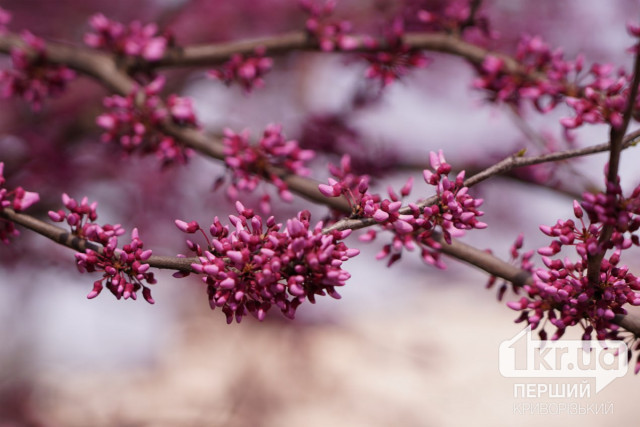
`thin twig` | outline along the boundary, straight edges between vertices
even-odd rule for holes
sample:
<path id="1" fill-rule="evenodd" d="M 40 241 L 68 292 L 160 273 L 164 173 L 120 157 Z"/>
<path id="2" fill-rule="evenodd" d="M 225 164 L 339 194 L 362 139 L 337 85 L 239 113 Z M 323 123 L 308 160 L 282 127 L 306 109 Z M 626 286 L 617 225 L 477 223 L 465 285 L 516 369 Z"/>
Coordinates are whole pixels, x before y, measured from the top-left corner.
<path id="1" fill-rule="evenodd" d="M 470 187 L 479 183 L 493 176 L 501 174 L 516 168 L 543 163 L 558 161 L 608 151 L 610 146 L 608 142 L 588 147 L 569 150 L 532 157 L 524 157 L 517 154 L 512 155 L 476 174 L 464 181 L 465 186 Z M 376 224 L 376 221 L 372 218 L 360 218 L 358 219 L 344 219 L 337 222 L 326 230 L 361 229 Z M 625 149 L 636 144 L 640 138 L 640 129 L 627 135 L 624 139 L 621 149 Z M 417 204 L 419 208 L 423 209 L 434 204 L 438 201 L 438 196 L 432 196 Z M 411 214 L 411 207 L 405 206 L 398 211 L 402 214 Z"/>

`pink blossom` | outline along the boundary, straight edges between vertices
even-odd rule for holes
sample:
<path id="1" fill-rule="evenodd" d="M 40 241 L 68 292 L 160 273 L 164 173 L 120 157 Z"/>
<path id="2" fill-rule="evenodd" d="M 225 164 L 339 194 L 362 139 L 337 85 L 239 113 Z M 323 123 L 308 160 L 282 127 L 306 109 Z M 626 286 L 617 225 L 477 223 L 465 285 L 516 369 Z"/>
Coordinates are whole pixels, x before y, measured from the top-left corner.
<path id="1" fill-rule="evenodd" d="M 257 48 L 252 56 L 246 56 L 239 54 L 234 54 L 229 61 L 223 64 L 221 68 L 210 71 L 208 76 L 222 81 L 228 86 L 234 83 L 240 84 L 246 92 L 250 92 L 253 88 L 259 88 L 264 86 L 264 75 L 271 70 L 273 63 L 272 59 L 264 56 L 265 52 L 265 48 Z"/>
<path id="2" fill-rule="evenodd" d="M 92 47 L 107 50 L 117 54 L 143 58 L 150 61 L 155 61 L 162 58 L 169 42 L 166 36 L 157 35 L 158 30 L 157 25 L 152 23 L 144 25 L 137 21 L 133 21 L 127 26 L 118 22 L 110 20 L 100 13 L 90 17 L 89 23 L 93 31 L 85 34 L 84 39 L 85 43 Z"/>
<path id="3" fill-rule="evenodd" d="M 306 300 L 314 303 L 316 295 L 329 295 L 334 298 L 341 298 L 335 288 L 343 286 L 350 275 L 341 268 L 341 264 L 359 253 L 356 249 L 349 249 L 341 240 L 348 236 L 349 232 L 334 231 L 327 234 L 322 233 L 322 223 L 311 226 L 309 213 L 303 210 L 294 218 L 288 220 L 284 228 L 271 217 L 265 220 L 237 202 L 236 207 L 238 215 L 228 216 L 234 227 L 223 226 L 216 216 L 210 228 L 211 240 L 207 240 L 207 250 L 192 243 L 188 247 L 199 257 L 199 263 L 192 265 L 193 270 L 202 276 L 202 281 L 207 284 L 207 291 L 211 308 L 220 307 L 227 317 L 227 322 L 240 321 L 248 314 L 252 314 L 259 320 L 263 320 L 267 312 L 274 307 L 280 310 L 285 317 L 293 319 L 298 306 Z M 180 225 L 188 223 L 180 220 Z"/>
<path id="4" fill-rule="evenodd" d="M 374 51 L 363 55 L 364 59 L 369 62 L 369 66 L 366 72 L 366 77 L 373 79 L 379 79 L 383 86 L 387 86 L 408 73 L 411 68 L 424 68 L 432 61 L 421 52 L 411 47 L 402 41 L 404 30 L 402 21 L 396 20 L 389 31 L 386 38 L 387 42 L 385 48 L 379 48 L 375 42 L 372 47 Z"/>
<path id="5" fill-rule="evenodd" d="M 8 244 L 11 237 L 15 237 L 19 235 L 18 231 L 15 227 L 14 223 L 2 217 L 1 211 L 6 208 L 10 208 L 17 212 L 22 212 L 40 200 L 38 193 L 24 190 L 21 186 L 11 190 L 5 188 L 4 167 L 4 162 L 0 162 L 0 239 L 3 243 Z"/>
<path id="6" fill-rule="evenodd" d="M 125 230 L 118 224 L 114 225 L 109 224 L 101 225 L 97 224 L 97 203 L 89 203 L 86 197 L 79 202 L 64 193 L 62 197 L 63 204 L 68 209 L 68 213 L 62 210 L 49 212 L 49 217 L 56 222 L 67 222 L 71 229 L 72 234 L 95 244 L 89 245 L 85 252 L 75 253 L 77 267 L 82 272 L 103 272 L 102 278 L 96 281 L 91 292 L 86 297 L 90 299 L 95 298 L 106 286 L 117 299 L 137 298 L 137 292 L 141 290 L 144 299 L 151 304 L 155 303 L 146 284 L 156 284 L 153 272 L 149 272 L 149 264 L 145 263 L 152 254 L 152 250 L 143 250 L 144 245 L 139 236 L 138 230 L 134 229 L 131 234 L 131 242 L 118 249 L 118 237 L 124 234 Z"/>
<path id="7" fill-rule="evenodd" d="M 302 176 L 308 175 L 310 171 L 306 165 L 316 154 L 311 150 L 304 150 L 300 148 L 297 141 L 291 140 L 287 141 L 283 135 L 281 126 L 272 124 L 267 126 L 260 141 L 255 145 L 249 144 L 249 134 L 246 130 L 238 134 L 229 129 L 225 129 L 223 143 L 226 164 L 231 173 L 231 183 L 226 193 L 234 199 L 237 191 L 253 192 L 259 184 L 261 177 L 265 176 L 275 185 L 282 200 L 291 201 L 292 197 L 285 182 L 279 176 L 272 171 L 274 167 L 281 168 L 288 172 Z"/>
<path id="8" fill-rule="evenodd" d="M 13 70 L 0 70 L 0 92 L 3 97 L 19 96 L 31 104 L 33 110 L 39 110 L 44 100 L 48 97 L 57 96 L 64 92 L 68 83 L 75 78 L 75 72 L 65 66 L 50 64 L 47 57 L 44 41 L 25 30 L 21 35 L 31 52 L 32 57 L 23 49 L 15 48 L 10 51 L 13 64 Z"/>
<path id="9" fill-rule="evenodd" d="M 334 0 L 325 1 L 323 5 L 316 4 L 311 0 L 303 0 L 299 2 L 304 11 L 308 13 L 309 17 L 306 22 L 306 29 L 310 37 L 314 38 L 322 51 L 328 52 L 338 49 L 346 51 L 352 50 L 358 47 L 358 40 L 350 35 L 352 26 L 350 22 L 346 20 L 339 21 L 332 19 L 332 17 L 336 4 Z"/>
<path id="10" fill-rule="evenodd" d="M 190 99 L 178 97 L 175 93 L 169 96 L 166 107 L 163 106 L 159 93 L 164 85 L 164 78 L 160 76 L 150 82 L 147 86 L 137 87 L 127 96 L 113 95 L 104 99 L 104 105 L 108 111 L 96 117 L 96 123 L 106 131 L 102 135 L 102 142 L 116 142 L 123 148 L 126 154 L 137 153 L 144 154 L 154 152 L 164 166 L 178 163 L 183 164 L 187 162 L 193 151 L 167 135 L 158 130 L 159 125 L 168 119 L 177 124 L 184 126 L 197 126 L 197 120 L 193 111 Z M 142 101 L 138 98 L 143 95 Z"/>

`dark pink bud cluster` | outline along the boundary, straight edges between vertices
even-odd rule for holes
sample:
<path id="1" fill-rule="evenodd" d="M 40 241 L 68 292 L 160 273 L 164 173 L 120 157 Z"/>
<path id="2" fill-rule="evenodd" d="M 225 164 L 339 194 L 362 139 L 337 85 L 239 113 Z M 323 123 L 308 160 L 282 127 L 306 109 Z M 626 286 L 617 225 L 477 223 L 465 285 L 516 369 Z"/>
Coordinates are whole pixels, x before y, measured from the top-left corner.
<path id="1" fill-rule="evenodd" d="M 369 48 L 375 51 L 362 55 L 369 62 L 369 66 L 366 72 L 367 77 L 373 79 L 379 79 L 383 86 L 387 86 L 408 73 L 413 68 L 420 68 L 425 67 L 430 63 L 430 59 L 428 58 L 420 51 L 411 47 L 402 40 L 404 33 L 404 28 L 402 20 L 395 20 L 387 34 L 386 39 L 386 44 L 383 48 L 376 40 L 370 40 L 366 43 Z"/>
<path id="2" fill-rule="evenodd" d="M 581 87 L 579 95 L 566 98 L 566 104 L 574 110 L 575 116 L 571 118 L 563 118 L 559 121 L 567 130 L 574 129 L 586 123 L 594 124 L 601 123 L 608 123 L 615 127 L 622 125 L 624 111 L 629 93 L 630 76 L 626 75 L 622 70 L 616 72 L 611 64 L 594 64 L 589 71 L 591 82 Z"/>
<path id="3" fill-rule="evenodd" d="M 486 228 L 487 224 L 476 219 L 484 214 L 477 209 L 482 205 L 483 200 L 474 198 L 468 194 L 468 187 L 464 186 L 465 171 L 461 171 L 452 182 L 447 176 L 451 171 L 451 167 L 446 161 L 441 149 L 438 153 L 430 152 L 430 163 L 433 171 L 426 169 L 422 173 L 426 183 L 436 187 L 436 193 L 438 197 L 438 203 L 429 207 L 425 207 L 423 214 L 429 224 L 440 226 L 445 241 L 450 244 L 452 234 L 460 235 L 459 231 Z"/>
<path id="4" fill-rule="evenodd" d="M 207 284 L 210 305 L 212 309 L 220 306 L 230 324 L 234 318 L 238 323 L 249 313 L 262 321 L 270 309 L 275 305 L 287 318 L 294 319 L 296 308 L 307 299 L 314 304 L 316 295 L 329 295 L 335 298 L 341 298 L 335 288 L 343 286 L 350 275 L 341 268 L 342 263 L 360 252 L 356 249 L 349 249 L 341 240 L 347 237 L 351 230 L 322 233 L 322 222 L 311 227 L 309 211 L 301 211 L 296 218 L 288 220 L 284 229 L 271 216 L 265 221 L 237 201 L 236 206 L 239 215 L 229 215 L 232 226 L 223 226 L 216 216 L 209 230 L 212 239 L 208 238 L 197 222 L 175 221 L 178 228 L 187 233 L 202 232 L 207 238 L 207 249 L 190 240 L 186 241 L 189 249 L 197 254 L 200 262 L 192 264 L 192 269 L 197 273 L 203 275 L 202 280 Z"/>
<path id="5" fill-rule="evenodd" d="M 256 48 L 254 56 L 245 56 L 241 54 L 234 54 L 221 68 L 210 71 L 209 76 L 222 81 L 228 86 L 233 83 L 237 83 L 243 87 L 246 92 L 250 92 L 253 88 L 260 88 L 264 86 L 264 80 L 263 76 L 271 70 L 273 63 L 272 59 L 264 56 L 265 52 L 265 48 Z"/>
<path id="6" fill-rule="evenodd" d="M 308 33 L 318 44 L 321 50 L 326 51 L 332 51 L 337 49 L 345 51 L 355 49 L 358 45 L 358 40 L 349 35 L 352 28 L 351 24 L 348 20 L 336 21 L 332 20 L 332 16 L 337 2 L 334 0 L 328 0 L 322 5 L 317 5 L 311 0 L 301 0 L 300 4 L 304 11 L 308 13 L 309 17 L 306 22 L 306 28 Z"/>
<path id="7" fill-rule="evenodd" d="M 196 126 L 197 122 L 190 99 L 170 95 L 165 107 L 159 94 L 164 84 L 164 78 L 159 76 L 147 85 L 142 87 L 136 87 L 128 96 L 113 95 L 104 99 L 104 105 L 108 111 L 97 117 L 96 123 L 105 130 L 102 136 L 103 142 L 117 142 L 127 154 L 138 152 L 143 154 L 154 153 L 161 161 L 164 166 L 176 163 L 185 164 L 193 151 L 185 147 L 173 138 L 164 134 L 158 130 L 159 125 L 166 120 L 170 120 L 177 124 L 191 126 Z"/>
<path id="8" fill-rule="evenodd" d="M 89 46 L 109 51 L 117 54 L 143 58 L 150 61 L 154 61 L 162 58 L 166 49 L 168 42 L 167 37 L 158 34 L 158 28 L 156 24 L 152 23 L 144 25 L 138 21 L 133 21 L 127 26 L 121 23 L 109 19 L 99 13 L 94 15 L 90 18 L 89 23 L 93 31 L 85 34 L 84 39 L 85 43 Z"/>
<path id="9" fill-rule="evenodd" d="M 551 339 L 559 339 L 568 327 L 580 324 L 584 330 L 583 339 L 589 340 L 594 330 L 599 340 L 617 338 L 617 325 L 612 322 L 616 314 L 626 314 L 625 304 L 640 305 L 640 284 L 635 276 L 629 272 L 627 266 L 618 266 L 621 250 L 616 250 L 609 258 L 602 261 L 599 283 L 595 285 L 590 284 L 586 273 L 588 264 L 585 256 L 575 263 L 566 258 L 562 260 L 543 257 L 546 269 L 535 269 L 532 284 L 523 286 L 529 297 L 523 297 L 518 301 L 506 303 L 509 307 L 523 312 L 517 321 L 526 321 L 534 328 L 538 327 L 543 320 L 547 320 L 557 328 Z M 540 332 L 541 338 L 546 339 L 546 333 L 543 328 Z"/>
<path id="10" fill-rule="evenodd" d="M 261 180 L 264 176 L 277 187 L 280 197 L 286 201 L 291 201 L 293 197 L 284 181 L 272 171 L 273 166 L 300 176 L 307 176 L 310 172 L 306 165 L 315 155 L 314 151 L 301 149 L 297 141 L 285 139 L 280 125 L 271 124 L 267 126 L 260 141 L 255 145 L 249 143 L 249 132 L 246 130 L 238 134 L 228 129 L 224 129 L 224 151 L 226 164 L 231 173 L 231 182 L 227 190 L 228 196 L 232 199 L 237 200 L 238 191 L 253 192 Z M 268 195 L 263 200 L 263 209 L 268 210 Z"/>
<path id="11" fill-rule="evenodd" d="M 328 167 L 329 171 L 336 179 L 332 178 L 328 178 L 328 184 L 319 184 L 319 191 L 327 197 L 335 197 L 344 196 L 351 207 L 351 212 L 350 217 L 355 218 L 360 218 L 364 217 L 364 208 L 367 203 L 380 203 L 380 196 L 375 194 L 369 194 L 368 192 L 370 177 L 367 175 L 359 175 L 354 172 L 351 163 L 351 159 L 350 155 L 343 155 L 339 166 L 329 163 Z"/>
<path id="12" fill-rule="evenodd" d="M 434 238 L 433 233 L 437 227 L 450 244 L 452 235 L 460 235 L 465 230 L 486 228 L 486 224 L 476 219 L 484 213 L 476 209 L 482 204 L 482 200 L 472 198 L 468 193 L 468 188 L 463 186 L 464 172 L 458 175 L 455 181 L 450 181 L 447 176 L 451 169 L 441 152 L 431 153 L 430 158 L 434 172 L 425 169 L 424 178 L 427 183 L 436 187 L 438 202 L 423 209 L 413 203 L 402 209 L 401 199 L 409 195 L 414 181 L 410 178 L 400 191 L 400 196 L 394 192 L 392 188 L 388 188 L 389 199 L 383 199 L 378 195 L 368 193 L 369 184 L 367 176 L 358 176 L 351 173 L 349 157 L 344 155 L 340 168 L 332 167 L 332 172 L 340 181 L 329 178 L 329 184 L 321 184 L 318 189 L 328 197 L 344 196 L 349 202 L 352 208 L 351 218 L 373 218 L 384 230 L 391 231 L 394 235 L 392 243 L 384 246 L 376 258 L 381 259 L 389 257 L 389 266 L 401 258 L 403 248 L 413 250 L 417 244 L 422 250 L 422 257 L 425 262 L 444 268 L 437 251 L 441 246 Z M 368 242 L 375 239 L 377 234 L 375 230 L 371 230 L 360 239 Z"/>
<path id="13" fill-rule="evenodd" d="M 137 298 L 137 292 L 142 288 L 142 295 L 147 302 L 154 304 L 150 289 L 143 282 L 150 284 L 156 283 L 153 273 L 148 271 L 150 266 L 145 262 L 152 254 L 152 250 L 143 250 L 143 243 L 140 239 L 136 228 L 131 233 L 131 242 L 118 249 L 118 237 L 124 234 L 125 230 L 118 224 L 114 225 L 100 225 L 96 223 L 97 217 L 97 202 L 89 204 L 86 197 L 79 202 L 63 193 L 62 200 L 69 213 L 63 210 L 49 211 L 49 218 L 56 222 L 66 222 L 75 236 L 99 244 L 89 248 L 83 253 L 75 253 L 76 261 L 79 271 L 84 272 L 102 272 L 104 277 L 94 282 L 93 290 L 86 297 L 90 299 L 95 298 L 105 286 L 119 299 Z"/>
<path id="14" fill-rule="evenodd" d="M 515 57 L 525 74 L 536 77 L 530 78 L 520 74 L 508 71 L 504 59 L 489 54 L 477 70 L 480 76 L 474 82 L 474 87 L 488 91 L 490 101 L 508 102 L 518 107 L 523 99 L 530 100 L 539 112 L 545 113 L 555 108 L 564 95 L 571 95 L 577 91 L 576 87 L 570 84 L 570 76 L 575 78 L 582 71 L 584 59 L 581 55 L 574 61 L 565 60 L 563 53 L 560 49 L 554 51 L 538 36 L 533 37 L 524 37 L 519 43 Z"/>
<path id="15" fill-rule="evenodd" d="M 27 191 L 20 187 L 10 190 L 4 187 L 6 181 L 4 177 L 4 163 L 0 161 L 0 241 L 8 245 L 9 238 L 19 235 L 18 231 L 15 227 L 14 223 L 6 219 L 2 218 L 1 211 L 6 208 L 10 208 L 16 212 L 20 212 L 25 210 L 39 201 L 39 194 L 31 191 Z"/>
<path id="16" fill-rule="evenodd" d="M 565 221 L 560 220 L 553 226 L 540 226 L 541 231 L 554 239 L 551 244 L 538 250 L 546 267 L 533 270 L 533 284 L 524 286 L 529 296 L 507 305 L 514 309 L 523 311 L 519 321 L 525 320 L 536 328 L 545 317 L 558 329 L 552 339 L 559 338 L 569 326 L 580 324 L 585 331 L 584 339 L 590 339 L 592 331 L 596 332 L 598 339 L 617 338 L 617 325 L 612 322 L 616 314 L 626 314 L 625 304 L 640 305 L 640 281 L 629 272 L 627 266 L 619 266 L 621 251 L 639 243 L 638 236 L 632 233 L 640 227 L 638 216 L 640 188 L 628 199 L 622 197 L 619 185 L 610 183 L 607 193 L 593 194 L 585 193 L 582 206 L 574 200 L 574 213 L 579 222 L 570 219 Z M 610 248 L 615 248 L 614 252 L 602 260 L 598 283 L 591 283 L 586 275 L 590 257 L 604 254 Z M 573 246 L 579 258 L 577 261 L 553 259 L 549 257 L 560 252 L 563 246 Z M 604 242 L 599 242 L 604 225 L 613 228 L 612 237 Z M 591 224 L 586 225 L 583 218 L 586 210 Z"/>
<path id="17" fill-rule="evenodd" d="M 39 110 L 44 99 L 61 94 L 66 89 L 67 83 L 75 78 L 75 72 L 64 66 L 52 64 L 48 61 L 44 41 L 27 31 L 23 31 L 22 37 L 28 46 L 29 51 L 19 48 L 12 48 L 11 54 L 13 69 L 9 70 L 0 70 L 0 89 L 3 97 L 19 96 L 29 102 L 34 110 Z"/>
<path id="18" fill-rule="evenodd" d="M 586 123 L 607 123 L 617 127 L 621 125 L 624 110 L 629 93 L 630 76 L 608 64 L 594 64 L 584 73 L 584 58 L 581 54 L 573 61 L 565 59 L 561 49 L 552 50 L 539 36 L 523 38 L 519 44 L 515 58 L 522 67 L 522 71 L 515 72 L 507 70 L 504 59 L 489 54 L 478 68 L 479 76 L 474 82 L 474 87 L 488 91 L 490 100 L 510 103 L 518 107 L 523 100 L 530 100 L 539 112 L 546 113 L 552 110 L 563 100 L 574 112 L 575 116 L 562 118 L 560 122 L 567 131 L 578 127 Z"/>

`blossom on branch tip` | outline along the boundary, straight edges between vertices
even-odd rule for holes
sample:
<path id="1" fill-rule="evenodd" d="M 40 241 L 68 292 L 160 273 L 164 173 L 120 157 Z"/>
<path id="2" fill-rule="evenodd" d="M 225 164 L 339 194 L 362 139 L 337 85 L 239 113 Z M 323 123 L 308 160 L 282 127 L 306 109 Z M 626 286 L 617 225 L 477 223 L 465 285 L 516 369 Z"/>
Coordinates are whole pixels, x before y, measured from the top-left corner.
<path id="1" fill-rule="evenodd" d="M 27 46 L 27 50 L 20 48 L 12 48 L 11 54 L 13 69 L 7 70 L 0 70 L 0 89 L 2 97 L 7 98 L 18 95 L 31 104 L 33 110 L 40 110 L 43 100 L 49 97 L 59 95 L 64 92 L 68 83 L 76 77 L 75 72 L 66 66 L 53 64 L 48 62 L 44 41 L 31 33 L 25 30 L 21 35 Z"/>
<path id="2" fill-rule="evenodd" d="M 131 242 L 118 249 L 118 237 L 124 234 L 125 230 L 118 224 L 114 225 L 109 224 L 101 225 L 97 224 L 97 202 L 89 203 L 86 196 L 79 202 L 64 193 L 62 197 L 63 204 L 69 212 L 61 210 L 49 212 L 49 217 L 55 222 L 67 222 L 74 236 L 99 244 L 75 255 L 77 266 L 80 272 L 103 272 L 102 278 L 94 282 L 94 286 L 91 292 L 86 297 L 90 299 L 95 298 L 106 286 L 117 299 L 137 299 L 137 292 L 141 290 L 144 299 L 151 304 L 155 303 L 147 284 L 156 284 L 153 272 L 148 272 L 150 265 L 144 262 L 152 256 L 152 251 L 143 249 L 144 244 L 140 238 L 137 228 L 132 230 L 131 237 Z"/>
<path id="3" fill-rule="evenodd" d="M 311 227 L 309 211 L 302 211 L 295 218 L 288 220 L 284 228 L 270 216 L 266 221 L 237 201 L 236 208 L 238 215 L 228 216 L 232 226 L 223 225 L 216 216 L 209 230 L 206 249 L 189 240 L 186 245 L 199 257 L 199 261 L 191 266 L 207 285 L 207 291 L 211 308 L 220 307 L 227 317 L 227 322 L 241 321 L 244 316 L 251 314 L 262 321 L 270 309 L 275 306 L 288 318 L 293 319 L 298 306 L 307 300 L 314 304 L 316 295 L 329 295 L 336 299 L 341 298 L 335 288 L 344 286 L 350 275 L 341 268 L 342 263 L 357 255 L 360 251 L 347 247 L 341 240 L 349 235 L 351 231 L 333 231 L 324 235 L 321 222 Z M 177 228 L 190 233 L 189 225 L 198 223 L 176 220 Z"/>

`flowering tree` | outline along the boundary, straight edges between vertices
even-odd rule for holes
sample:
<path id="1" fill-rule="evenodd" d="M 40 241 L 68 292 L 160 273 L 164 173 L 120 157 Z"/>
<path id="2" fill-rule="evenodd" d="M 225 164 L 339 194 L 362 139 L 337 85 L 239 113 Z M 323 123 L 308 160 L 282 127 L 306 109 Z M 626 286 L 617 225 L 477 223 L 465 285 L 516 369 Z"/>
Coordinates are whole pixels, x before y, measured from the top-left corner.
<path id="1" fill-rule="evenodd" d="M 301 304 L 321 296 L 340 298 L 339 289 L 349 284 L 349 259 L 359 255 L 360 242 L 381 246 L 377 258 L 389 267 L 417 253 L 428 266 L 446 268 L 446 256 L 465 261 L 489 273 L 489 286 L 501 282 L 497 296 L 545 338 L 559 339 L 568 328 L 580 328 L 584 340 L 629 338 L 639 350 L 640 319 L 627 313 L 627 307 L 640 305 L 640 281 L 621 260 L 640 240 L 640 186 L 624 193 L 619 179 L 622 152 L 638 143 L 639 133 L 629 129 L 640 108 L 640 26 L 628 22 L 629 44 L 612 48 L 628 49 L 632 67 L 616 66 L 579 54 L 569 57 L 537 35 L 501 36 L 494 26 L 492 5 L 477 0 L 409 1 L 369 9 L 357 19 L 331 2 L 303 0 L 296 7 L 275 3 L 246 6 L 258 15 L 270 8 L 272 29 L 232 30 L 184 24 L 202 14 L 203 5 L 197 2 L 168 11 L 161 23 L 120 22 L 101 12 L 89 15 L 82 34 L 39 33 L 39 25 L 18 28 L 12 20 L 12 8 L 0 9 L 0 51 L 10 58 L 0 76 L 4 105 L 6 135 L 0 153 L 0 238 L 4 243 L 2 262 L 13 262 L 26 250 L 56 257 L 36 239 L 20 242 L 26 232 L 59 244 L 61 254 L 74 249 L 76 266 L 93 284 L 87 298 L 95 298 L 106 289 L 118 299 L 142 298 L 153 305 L 152 287 L 171 285 L 157 282 L 153 270 L 170 269 L 176 281 L 195 276 L 205 283 L 210 307 L 221 309 L 229 323 L 251 315 L 261 320 L 278 312 L 292 320 Z M 487 151 L 482 167 L 456 168 L 446 161 L 447 148 L 415 154 L 424 158 L 421 174 L 406 173 L 406 184 L 379 194 L 372 188 L 401 163 L 392 149 L 371 156 L 365 141 L 349 122 L 349 113 L 381 103 L 390 87 L 446 56 L 456 57 L 455 67 L 471 67 L 475 77 L 466 83 L 474 94 L 482 94 L 487 104 L 507 107 L 538 143 L 534 150 L 524 144 L 499 159 Z M 206 117 L 196 113 L 191 99 L 179 94 L 189 79 L 208 79 L 209 85 L 239 86 L 249 100 L 303 52 L 320 58 L 340 56 L 351 66 L 363 68 L 361 89 L 356 91 L 346 112 L 307 117 L 300 129 L 290 131 L 280 124 L 249 130 L 229 125 L 218 131 L 205 129 Z M 573 216 L 539 228 L 549 238 L 546 246 L 525 253 L 523 235 L 514 235 L 510 261 L 462 241 L 465 232 L 488 233 L 474 185 L 502 174 L 556 191 L 569 191 L 553 178 L 574 167 L 570 160 L 596 153 L 608 153 L 601 186 L 575 196 Z M 197 205 L 164 222 L 150 212 L 182 205 L 176 171 L 189 168 L 197 158 L 210 158 L 225 166 L 223 175 L 199 177 L 214 188 L 214 196 L 222 191 L 236 209 L 198 223 Z M 120 225 L 101 222 L 90 186 L 106 178 L 141 190 L 120 210 L 124 213 L 151 204 L 148 221 L 128 232 Z M 186 235 L 186 249 L 178 247 L 171 253 L 155 249 L 144 236 L 174 227 Z M 608 140 L 595 146 L 581 143 L 577 128 L 607 126 Z M 563 131 L 560 139 L 536 131 L 530 117 L 547 116 Z M 413 193 L 414 179 L 422 179 L 429 190 Z M 288 205 L 302 208 L 287 218 Z M 13 148 L 17 140 L 25 141 L 23 151 Z M 141 16 L 159 14 L 153 10 L 139 10 Z M 68 195 L 83 191 L 89 195 L 77 198 Z M 152 168 L 145 157 L 156 158 Z"/>

